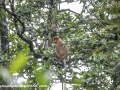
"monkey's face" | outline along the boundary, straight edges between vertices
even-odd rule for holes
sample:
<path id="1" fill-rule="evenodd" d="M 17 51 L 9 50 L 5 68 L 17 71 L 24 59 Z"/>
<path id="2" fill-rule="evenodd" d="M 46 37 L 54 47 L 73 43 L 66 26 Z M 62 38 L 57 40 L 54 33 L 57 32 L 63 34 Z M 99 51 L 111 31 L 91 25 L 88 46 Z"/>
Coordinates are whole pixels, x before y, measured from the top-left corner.
<path id="1" fill-rule="evenodd" d="M 56 43 L 57 43 L 57 40 L 54 39 L 53 42 Z"/>
<path id="2" fill-rule="evenodd" d="M 54 36 L 53 38 L 53 42 L 56 44 L 59 39 L 59 37 L 58 36 Z"/>

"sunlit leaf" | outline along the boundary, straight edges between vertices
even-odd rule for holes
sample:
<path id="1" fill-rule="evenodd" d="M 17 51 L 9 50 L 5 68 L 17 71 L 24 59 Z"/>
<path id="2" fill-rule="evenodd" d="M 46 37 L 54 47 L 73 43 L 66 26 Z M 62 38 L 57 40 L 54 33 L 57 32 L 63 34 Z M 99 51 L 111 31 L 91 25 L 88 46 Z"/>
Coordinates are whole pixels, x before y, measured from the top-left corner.
<path id="1" fill-rule="evenodd" d="M 11 62 L 9 66 L 9 68 L 12 74 L 13 74 L 19 71 L 20 70 L 22 70 L 24 68 L 27 61 L 27 58 L 24 52 L 20 51 L 22 52 L 19 52 L 16 56 Z"/>

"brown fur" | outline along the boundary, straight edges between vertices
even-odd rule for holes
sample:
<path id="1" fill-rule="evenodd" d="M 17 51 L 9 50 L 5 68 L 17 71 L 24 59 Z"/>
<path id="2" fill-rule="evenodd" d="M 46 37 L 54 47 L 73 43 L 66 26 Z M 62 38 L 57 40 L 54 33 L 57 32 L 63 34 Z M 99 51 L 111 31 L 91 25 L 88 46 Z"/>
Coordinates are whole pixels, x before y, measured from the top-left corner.
<path id="1" fill-rule="evenodd" d="M 56 52 L 55 51 L 56 56 L 56 60 L 57 59 L 61 61 L 64 61 L 62 60 L 67 59 L 68 53 L 68 48 L 64 45 L 63 41 L 58 37 L 60 36 L 55 36 L 54 35 L 53 40 L 55 44 L 55 48 Z"/>

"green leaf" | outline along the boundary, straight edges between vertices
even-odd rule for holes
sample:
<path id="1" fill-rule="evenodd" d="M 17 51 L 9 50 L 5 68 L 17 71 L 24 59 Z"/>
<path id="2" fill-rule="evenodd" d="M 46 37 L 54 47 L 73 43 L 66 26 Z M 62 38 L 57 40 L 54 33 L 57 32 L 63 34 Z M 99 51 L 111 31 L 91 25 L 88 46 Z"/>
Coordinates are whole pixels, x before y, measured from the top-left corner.
<path id="1" fill-rule="evenodd" d="M 82 84 L 83 83 L 82 78 L 77 78 L 79 77 L 74 76 L 72 79 L 71 83 L 74 84 Z"/>
<path id="2" fill-rule="evenodd" d="M 19 71 L 19 70 L 23 70 L 28 59 L 27 58 L 24 52 L 22 51 L 20 52 L 18 52 L 18 54 L 16 56 L 11 62 L 9 66 L 9 68 L 12 74 L 13 74 Z"/>
<path id="3" fill-rule="evenodd" d="M 39 85 L 41 88 L 41 90 L 46 90 L 48 85 L 49 85 L 49 79 L 48 72 L 45 70 L 39 70 L 41 71 L 36 70 L 35 72 L 36 80 Z"/>

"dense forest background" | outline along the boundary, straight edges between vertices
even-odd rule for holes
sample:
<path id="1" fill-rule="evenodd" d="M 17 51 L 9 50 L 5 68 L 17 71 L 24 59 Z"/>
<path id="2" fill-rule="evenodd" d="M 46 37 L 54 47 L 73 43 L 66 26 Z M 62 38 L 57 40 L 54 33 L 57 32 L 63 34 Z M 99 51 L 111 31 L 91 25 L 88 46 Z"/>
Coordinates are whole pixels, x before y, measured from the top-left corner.
<path id="1" fill-rule="evenodd" d="M 55 53 L 53 41 L 53 37 L 57 35 L 61 37 L 65 44 L 69 49 L 69 56 L 67 62 L 66 80 L 66 84 L 71 85 L 71 88 L 67 88 L 67 90 L 120 90 L 120 58 L 120 30 L 120 0 L 0 0 L 0 47 L 1 45 L 0 54 L 0 85 L 19 85 L 23 86 L 28 85 L 28 87 L 5 87 L 0 86 L 0 90 L 50 90 L 52 86 L 60 82 L 64 82 L 65 74 L 63 68 L 63 63 L 55 59 L 54 54 Z M 75 8 L 79 10 L 83 10 L 79 13 L 75 12 L 70 9 L 61 9 L 61 4 L 64 3 L 68 4 L 76 2 L 80 4 L 80 6 Z M 18 83 L 18 79 L 22 77 L 26 80 L 26 82 Z"/>

